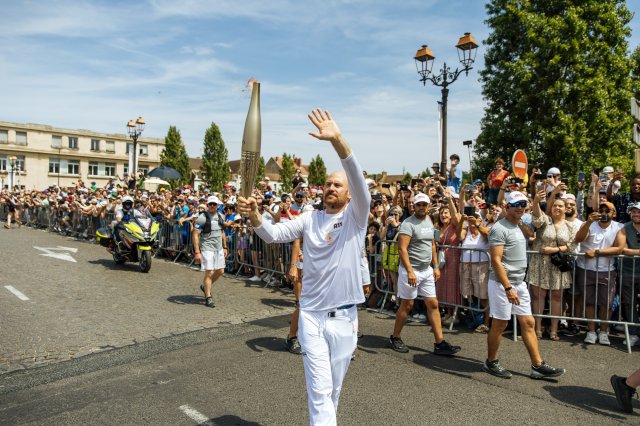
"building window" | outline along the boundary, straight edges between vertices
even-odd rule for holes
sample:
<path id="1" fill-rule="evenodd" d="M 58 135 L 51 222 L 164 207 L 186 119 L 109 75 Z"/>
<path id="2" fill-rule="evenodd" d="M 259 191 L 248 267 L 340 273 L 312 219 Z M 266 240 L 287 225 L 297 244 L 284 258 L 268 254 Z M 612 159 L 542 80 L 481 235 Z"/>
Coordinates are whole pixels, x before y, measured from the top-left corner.
<path id="1" fill-rule="evenodd" d="M 80 173 L 80 165 L 79 160 L 67 160 L 67 173 L 73 175 L 79 175 Z"/>
<path id="2" fill-rule="evenodd" d="M 89 162 L 89 169 L 88 174 L 91 175 L 98 175 L 99 171 L 98 170 L 98 163 L 96 162 Z"/>
<path id="3" fill-rule="evenodd" d="M 7 163 L 7 156 L 5 155 L 0 155 L 0 171 L 6 171 L 8 170 Z"/>
<path id="4" fill-rule="evenodd" d="M 0 129 L 0 143 L 5 144 L 9 143 L 8 142 L 8 130 Z"/>
<path id="5" fill-rule="evenodd" d="M 105 171 L 104 175 L 107 176 L 111 176 L 111 177 L 115 176 L 116 172 L 116 164 L 114 163 L 105 163 Z"/>
<path id="6" fill-rule="evenodd" d="M 62 136 L 56 135 L 52 135 L 52 145 L 51 143 L 52 148 L 54 148 L 58 149 L 62 148 Z"/>
<path id="7" fill-rule="evenodd" d="M 138 170 L 138 171 L 143 173 L 146 176 L 148 174 L 149 170 L 149 166 L 147 165 L 139 165 Z"/>
<path id="8" fill-rule="evenodd" d="M 25 132 L 20 132 L 16 131 L 16 145 L 27 145 L 27 133 Z"/>
<path id="9" fill-rule="evenodd" d="M 60 172 L 60 159 L 58 158 L 49 158 L 49 173 L 59 174 Z"/>
<path id="10" fill-rule="evenodd" d="M 115 153 L 115 142 L 113 141 L 106 141 L 106 152 L 109 153 Z"/>
<path id="11" fill-rule="evenodd" d="M 91 151 L 100 151 L 100 140 L 96 139 L 91 139 Z"/>
<path id="12" fill-rule="evenodd" d="M 68 137 L 68 147 L 71 149 L 78 149 L 78 138 L 76 137 Z"/>
<path id="13" fill-rule="evenodd" d="M 144 144 L 140 144 L 142 145 L 139 145 L 139 154 L 142 156 L 148 156 L 148 145 Z"/>
<path id="14" fill-rule="evenodd" d="M 130 152 L 132 148 L 132 143 L 127 143 L 126 146 L 126 152 L 124 152 L 128 155 Z"/>

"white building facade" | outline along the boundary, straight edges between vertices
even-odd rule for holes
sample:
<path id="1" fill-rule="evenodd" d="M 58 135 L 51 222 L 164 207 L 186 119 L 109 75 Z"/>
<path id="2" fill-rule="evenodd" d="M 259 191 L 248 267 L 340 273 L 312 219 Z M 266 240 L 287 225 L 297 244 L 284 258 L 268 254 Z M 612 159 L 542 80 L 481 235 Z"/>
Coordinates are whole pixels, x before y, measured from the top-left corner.
<path id="1" fill-rule="evenodd" d="M 95 182 L 98 187 L 104 186 L 110 178 L 120 177 L 129 172 L 129 153 L 133 151 L 133 141 L 123 134 L 109 134 L 90 131 L 65 129 L 39 124 L 23 124 L 0 121 L 0 176 L 2 188 L 15 187 L 41 190 L 53 185 L 64 187 L 74 185 L 80 179 L 86 183 Z M 138 138 L 138 170 L 146 172 L 160 165 L 160 155 L 164 147 L 164 139 L 152 138 Z"/>

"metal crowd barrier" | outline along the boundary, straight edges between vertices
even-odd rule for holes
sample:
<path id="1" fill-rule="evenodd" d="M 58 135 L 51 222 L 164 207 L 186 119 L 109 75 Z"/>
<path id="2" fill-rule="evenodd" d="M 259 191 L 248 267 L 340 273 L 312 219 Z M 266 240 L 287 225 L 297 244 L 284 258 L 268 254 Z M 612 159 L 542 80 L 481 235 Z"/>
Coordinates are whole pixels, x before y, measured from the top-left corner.
<path id="1" fill-rule="evenodd" d="M 594 259 L 597 266 L 607 266 L 607 271 L 593 272 L 591 279 L 600 283 L 597 287 L 606 286 L 604 299 L 596 290 L 594 304 L 588 304 L 584 296 L 587 291 L 587 275 L 582 274 L 577 259 L 585 259 L 585 254 L 569 254 L 574 260 L 572 269 L 562 274 L 550 260 L 550 256 L 528 250 L 528 267 L 526 281 L 531 297 L 532 312 L 535 318 L 572 322 L 602 324 L 623 326 L 626 340 L 627 351 L 631 353 L 629 327 L 640 333 L 640 322 L 638 318 L 638 296 L 640 292 L 640 256 L 599 256 Z M 488 314 L 488 302 L 484 308 L 475 291 L 469 292 L 468 284 L 479 286 L 480 294 L 486 288 L 491 267 L 487 250 L 472 249 L 459 246 L 448 246 L 440 245 L 437 250 L 445 252 L 445 265 L 440 269 L 441 275 L 436 285 L 439 305 L 454 308 L 454 316 L 461 309 Z M 389 297 L 397 295 L 397 281 L 399 261 L 396 241 L 380 241 L 376 250 L 377 255 L 369 257 L 372 283 L 383 298 L 376 311 L 382 313 Z M 544 294 L 538 290 L 542 281 L 553 281 L 559 277 L 563 278 L 558 290 L 548 291 Z M 517 340 L 517 320 L 513 317 L 513 339 Z M 448 328 L 453 329 L 453 320 Z M 461 283 L 467 285 L 461 289 Z M 622 264 L 629 264 L 623 269 Z"/>

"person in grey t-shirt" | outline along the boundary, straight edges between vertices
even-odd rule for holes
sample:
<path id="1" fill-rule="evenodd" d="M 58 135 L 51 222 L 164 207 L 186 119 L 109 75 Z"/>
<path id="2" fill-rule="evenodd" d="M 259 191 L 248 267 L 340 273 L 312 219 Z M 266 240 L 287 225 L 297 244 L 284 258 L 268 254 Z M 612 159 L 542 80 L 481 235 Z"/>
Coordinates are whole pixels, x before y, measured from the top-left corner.
<path id="1" fill-rule="evenodd" d="M 422 297 L 427 308 L 427 313 L 435 339 L 434 348 L 434 355 L 452 355 L 461 350 L 460 346 L 453 346 L 444 340 L 438 303 L 436 296 L 435 282 L 440 275 L 436 246 L 434 242 L 434 226 L 428 215 L 429 205 L 429 199 L 427 195 L 419 193 L 414 196 L 414 215 L 403 221 L 400 227 L 398 239 L 398 251 L 400 260 L 397 296 L 401 299 L 401 304 L 397 312 L 393 333 L 390 337 L 389 342 L 392 349 L 396 351 L 405 353 L 409 350 L 400 337 L 400 333 L 413 306 L 415 297 Z"/>
<path id="2" fill-rule="evenodd" d="M 529 292 L 527 286 L 523 281 L 526 274 L 527 262 L 526 252 L 527 242 L 521 227 L 527 227 L 520 221 L 528 204 L 527 196 L 518 191 L 511 191 L 506 198 L 506 216 L 491 227 L 489 235 L 490 254 L 492 269 L 488 285 L 490 313 L 493 321 L 487 337 L 488 355 L 483 367 L 485 371 L 498 377 L 508 379 L 512 377 L 511 373 L 500 365 L 497 354 L 503 333 L 513 315 L 517 316 L 521 329 L 522 338 L 531 359 L 530 377 L 537 379 L 558 376 L 564 373 L 564 369 L 551 367 L 542 358 L 539 351 L 534 319 L 531 312 Z"/>

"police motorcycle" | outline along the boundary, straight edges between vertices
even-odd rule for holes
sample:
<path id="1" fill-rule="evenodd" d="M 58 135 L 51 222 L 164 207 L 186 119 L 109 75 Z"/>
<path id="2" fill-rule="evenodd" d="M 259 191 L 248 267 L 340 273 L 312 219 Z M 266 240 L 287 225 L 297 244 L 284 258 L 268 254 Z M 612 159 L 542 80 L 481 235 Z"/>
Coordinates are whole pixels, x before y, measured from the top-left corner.
<path id="1" fill-rule="evenodd" d="M 140 270 L 145 273 L 149 271 L 151 267 L 152 255 L 152 249 L 157 248 L 159 244 L 158 239 L 159 224 L 151 218 L 143 217 L 133 209 L 133 199 L 126 195 L 123 199 L 123 214 L 122 221 L 115 224 L 113 230 L 108 227 L 101 228 L 97 230 L 96 235 L 97 240 L 113 257 L 115 264 L 123 264 L 126 262 L 138 262 Z"/>

